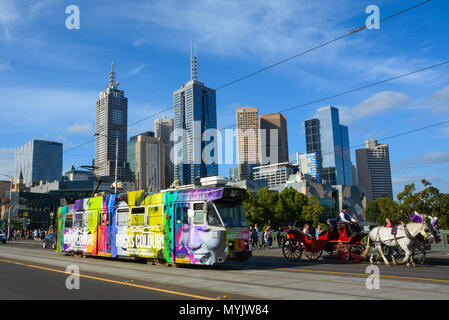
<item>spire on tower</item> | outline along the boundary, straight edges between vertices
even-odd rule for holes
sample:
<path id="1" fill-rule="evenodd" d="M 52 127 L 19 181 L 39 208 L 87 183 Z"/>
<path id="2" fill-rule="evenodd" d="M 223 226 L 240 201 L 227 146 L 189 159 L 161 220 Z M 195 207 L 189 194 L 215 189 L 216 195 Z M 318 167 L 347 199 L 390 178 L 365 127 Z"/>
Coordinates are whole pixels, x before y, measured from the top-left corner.
<path id="1" fill-rule="evenodd" d="M 111 67 L 111 71 L 109 73 L 109 82 L 108 86 L 109 88 L 113 88 L 117 86 L 118 86 L 118 82 L 115 82 L 115 76 L 116 74 L 114 70 L 114 63 L 112 60 Z"/>
<path id="2" fill-rule="evenodd" d="M 191 41 L 191 80 L 198 80 L 197 66 L 196 47 L 196 43 L 192 43 Z"/>

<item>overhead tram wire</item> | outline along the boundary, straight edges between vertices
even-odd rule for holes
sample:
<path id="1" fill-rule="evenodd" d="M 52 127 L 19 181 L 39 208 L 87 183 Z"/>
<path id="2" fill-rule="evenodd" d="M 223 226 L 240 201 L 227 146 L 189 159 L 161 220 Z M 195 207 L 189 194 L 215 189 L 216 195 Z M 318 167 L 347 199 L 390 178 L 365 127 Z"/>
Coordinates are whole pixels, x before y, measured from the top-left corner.
<path id="1" fill-rule="evenodd" d="M 397 76 L 379 81 L 352 89 L 341 92 L 333 95 L 318 99 L 305 103 L 278 111 L 280 113 L 285 113 L 292 110 L 298 109 L 303 107 L 321 102 L 358 91 L 371 87 L 391 81 L 398 79 L 424 71 L 429 70 L 445 65 L 449 63 L 449 60 L 426 67 Z M 235 127 L 236 123 L 219 129 L 217 130 L 222 130 Z"/>
<path id="2" fill-rule="evenodd" d="M 354 29 L 347 33 L 331 40 L 325 42 L 316 46 L 301 52 L 295 55 L 258 70 L 231 81 L 219 86 L 214 90 L 218 90 L 226 87 L 251 77 L 255 75 L 263 72 L 272 68 L 301 56 L 315 50 L 337 41 L 347 37 L 362 30 L 366 29 L 366 25 L 358 28 Z M 410 7 L 395 13 L 383 19 L 379 20 L 379 24 L 399 15 L 409 11 L 425 4 L 433 0 L 427 0 Z"/>
<path id="3" fill-rule="evenodd" d="M 348 94 L 377 85 L 398 79 L 421 72 L 439 67 L 448 64 L 449 60 L 447 60 L 440 63 L 429 66 L 413 71 L 400 75 L 387 79 L 386 79 L 345 91 L 332 95 L 322 98 L 318 99 L 295 106 L 284 109 L 278 112 L 285 113 L 292 110 L 297 109 L 317 103 L 325 101 L 330 99 Z M 75 146 L 70 149 L 63 152 L 66 153 L 93 142 L 96 139 L 93 139 Z M 223 130 L 231 128 L 236 127 L 236 123 L 219 129 L 217 130 Z M 135 122 L 128 126 L 128 127 L 132 125 L 137 124 L 141 120 Z M 151 116 L 153 116 L 160 113 L 156 113 Z"/>
<path id="4" fill-rule="evenodd" d="M 347 37 L 362 30 L 366 29 L 366 25 L 358 28 L 354 29 L 347 33 L 343 35 L 328 41 L 306 50 L 299 53 L 291 57 L 282 60 L 278 62 L 266 67 L 239 78 L 226 83 L 214 89 L 217 91 L 221 89 L 260 73 L 301 56 L 310 52 Z M 395 13 L 385 18 L 380 20 L 379 23 L 384 22 L 404 13 L 423 5 L 433 0 L 426 0 L 417 4 Z M 172 110 L 172 105 L 168 108 L 153 114 L 140 119 L 128 125 L 128 128 L 163 113 Z M 89 141 L 78 145 L 68 150 L 63 152 L 64 153 L 70 152 L 77 148 L 95 141 L 94 139 Z M 223 128 L 218 130 L 225 129 Z"/>

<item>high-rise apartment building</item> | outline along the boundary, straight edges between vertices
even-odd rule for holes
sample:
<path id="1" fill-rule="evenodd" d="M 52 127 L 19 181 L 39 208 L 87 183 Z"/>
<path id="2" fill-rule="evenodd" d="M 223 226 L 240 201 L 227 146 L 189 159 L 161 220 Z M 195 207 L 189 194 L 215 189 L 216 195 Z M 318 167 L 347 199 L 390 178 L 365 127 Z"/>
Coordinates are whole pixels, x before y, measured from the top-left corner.
<path id="1" fill-rule="evenodd" d="M 356 159 L 357 169 L 358 185 L 364 187 L 366 191 L 366 196 L 368 201 L 377 199 L 381 197 L 387 196 L 393 199 L 390 162 L 389 155 L 389 149 L 387 144 L 378 144 L 377 140 L 371 139 L 365 142 L 366 146 L 365 148 L 356 150 Z"/>
<path id="2" fill-rule="evenodd" d="M 318 161 L 318 156 L 317 152 L 312 152 L 314 153 L 296 153 L 297 163 L 299 172 L 303 175 L 307 175 L 314 179 L 317 182 L 321 182 L 321 180 L 319 172 Z"/>
<path id="3" fill-rule="evenodd" d="M 154 123 L 154 127 L 155 137 L 160 138 L 164 144 L 165 164 L 165 177 L 164 188 L 169 188 L 174 180 L 174 165 L 172 152 L 173 148 L 173 139 L 172 135 L 173 131 L 173 118 L 166 118 L 164 115 L 161 119 L 156 119 Z"/>
<path id="4" fill-rule="evenodd" d="M 117 181 L 129 181 L 130 176 L 129 169 L 129 165 L 127 162 L 127 110 L 127 99 L 124 94 L 124 91 L 118 89 L 119 83 L 115 81 L 114 63 L 113 62 L 109 74 L 109 82 L 105 90 L 101 92 L 99 98 L 96 102 L 96 125 L 95 158 L 96 174 L 102 177 L 107 177 L 112 180 L 115 176 L 116 155 L 117 153 Z"/>
<path id="5" fill-rule="evenodd" d="M 236 134 L 237 145 L 238 180 L 253 180 L 253 168 L 259 165 L 259 124 L 258 109 L 253 107 L 244 107 L 242 108 L 238 108 L 236 112 L 236 119 L 237 135 Z"/>
<path id="6" fill-rule="evenodd" d="M 192 55 L 191 60 L 191 80 L 184 84 L 177 90 L 173 94 L 174 118 L 174 178 L 179 180 L 181 185 L 192 184 L 198 179 L 202 177 L 218 175 L 217 125 L 216 104 L 216 91 L 205 86 L 205 84 L 197 80 L 196 57 Z"/>
<path id="7" fill-rule="evenodd" d="M 139 135 L 153 137 L 155 136 L 155 133 L 151 131 L 147 131 L 138 135 L 132 136 L 129 140 L 127 144 L 127 162 L 129 163 L 130 173 L 130 177 L 129 181 L 132 182 L 136 182 L 136 147 L 137 138 Z"/>
<path id="8" fill-rule="evenodd" d="M 21 171 L 23 175 L 23 183 L 28 185 L 37 184 L 41 181 L 47 181 L 51 182 L 55 181 L 60 181 L 62 177 L 63 155 L 63 147 L 62 143 L 40 140 L 33 140 L 15 149 L 15 159 L 16 177 L 19 177 Z"/>
<path id="9" fill-rule="evenodd" d="M 164 166 L 165 162 L 164 155 L 164 144 L 160 138 L 155 138 L 150 136 L 138 135 L 135 145 L 135 149 L 136 165 L 135 172 L 137 187 L 140 190 L 145 190 L 150 188 L 152 192 L 158 192 L 162 189 L 164 189 L 165 179 L 165 173 Z"/>
<path id="10" fill-rule="evenodd" d="M 260 144 L 259 142 L 260 153 L 259 157 L 261 165 L 266 165 L 287 162 L 289 161 L 288 148 L 287 125 L 286 117 L 279 113 L 275 113 L 271 114 L 261 114 L 259 120 L 259 136 Z"/>
<path id="11" fill-rule="evenodd" d="M 330 106 L 322 108 L 318 109 L 317 118 L 311 119 L 305 121 L 306 148 L 308 153 L 316 152 L 318 156 L 318 165 L 321 178 L 322 181 L 332 185 L 353 185 L 352 172 L 352 165 L 350 157 L 350 152 L 348 127 L 340 124 L 338 109 Z"/>

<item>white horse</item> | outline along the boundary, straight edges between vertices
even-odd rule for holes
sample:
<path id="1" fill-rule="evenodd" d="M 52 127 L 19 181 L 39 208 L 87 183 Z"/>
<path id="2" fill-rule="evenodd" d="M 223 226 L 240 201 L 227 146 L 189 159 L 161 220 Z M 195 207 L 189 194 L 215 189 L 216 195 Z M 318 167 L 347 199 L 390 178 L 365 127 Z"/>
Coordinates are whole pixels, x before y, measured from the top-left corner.
<path id="1" fill-rule="evenodd" d="M 379 253 L 383 259 L 386 265 L 390 266 L 390 263 L 385 256 L 383 250 L 384 246 L 395 247 L 399 246 L 405 251 L 405 257 L 400 263 L 404 263 L 408 266 L 412 265 L 415 266 L 412 256 L 412 251 L 415 247 L 417 241 L 417 236 L 421 235 L 424 240 L 433 238 L 432 232 L 429 229 L 424 223 L 410 223 L 398 226 L 396 235 L 391 234 L 393 228 L 382 227 L 382 226 L 372 229 L 369 234 L 368 245 L 365 254 L 365 256 L 369 249 L 369 242 L 373 241 L 375 246 L 370 258 L 370 263 L 373 263 L 373 257 L 375 252 Z M 397 264 L 393 255 L 393 264 Z"/>
<path id="2" fill-rule="evenodd" d="M 426 239 L 425 239 L 418 235 L 412 249 L 412 259 L 414 259 L 415 250 L 421 251 L 422 255 L 419 262 L 424 265 L 426 255 L 425 246 L 433 244 L 437 244 L 441 242 L 441 238 L 440 233 L 437 227 L 432 224 L 430 224 L 426 222 L 424 222 L 427 228 L 429 229 L 433 236 Z"/>

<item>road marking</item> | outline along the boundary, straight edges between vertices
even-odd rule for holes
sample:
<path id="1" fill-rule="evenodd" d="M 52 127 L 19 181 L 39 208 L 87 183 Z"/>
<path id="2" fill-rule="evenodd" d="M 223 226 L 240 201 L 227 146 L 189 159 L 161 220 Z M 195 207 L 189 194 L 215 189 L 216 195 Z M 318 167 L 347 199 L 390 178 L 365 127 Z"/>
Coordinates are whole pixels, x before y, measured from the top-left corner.
<path id="1" fill-rule="evenodd" d="M 194 298 L 205 300 L 216 300 L 218 299 L 196 295 L 179 292 L 152 287 L 135 284 L 123 281 L 119 281 L 110 279 L 103 278 L 79 274 L 80 277 L 82 277 L 101 281 L 119 284 L 149 290 L 178 295 Z M 6 260 L 0 259 L 0 261 L 10 263 L 21 265 L 29 267 L 34 268 L 50 271 L 67 274 L 71 274 L 71 273 L 64 271 L 45 267 L 33 265 L 25 264 L 17 262 Z"/>
<path id="2" fill-rule="evenodd" d="M 366 276 L 366 277 L 370 276 L 370 274 L 358 273 L 338 272 L 334 271 L 314 270 L 304 269 L 282 268 L 277 268 L 272 270 L 280 270 L 280 271 L 284 270 L 300 272 L 324 273 L 329 274 L 351 275 L 362 276 Z M 448 283 L 449 283 L 449 280 L 437 279 L 426 278 L 410 277 L 403 276 L 385 275 L 380 275 L 380 277 L 390 278 L 407 279 L 411 280 L 432 281 Z"/>

